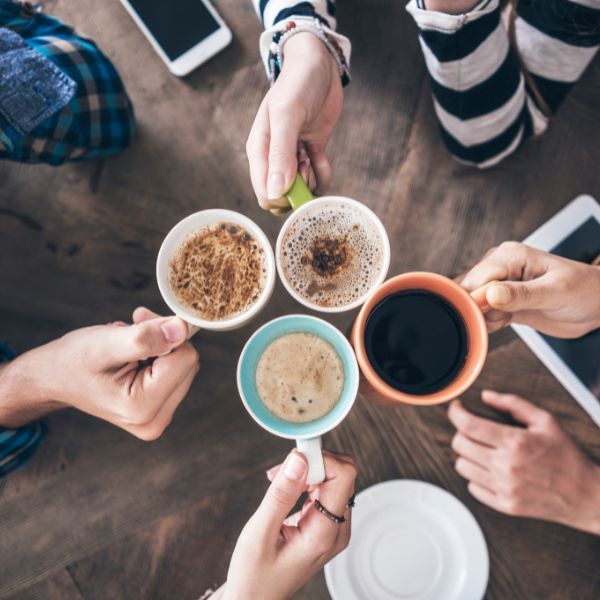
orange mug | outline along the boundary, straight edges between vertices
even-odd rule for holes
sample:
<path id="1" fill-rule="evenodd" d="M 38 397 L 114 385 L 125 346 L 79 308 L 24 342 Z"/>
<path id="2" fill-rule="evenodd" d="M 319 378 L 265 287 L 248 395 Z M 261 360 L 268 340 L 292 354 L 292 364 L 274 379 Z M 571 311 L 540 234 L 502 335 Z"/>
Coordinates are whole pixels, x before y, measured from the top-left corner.
<path id="1" fill-rule="evenodd" d="M 351 342 L 354 348 L 361 373 L 361 377 L 359 390 L 362 395 L 379 404 L 388 405 L 399 405 L 406 404 L 426 406 L 447 402 L 459 396 L 473 384 L 482 370 L 487 356 L 488 344 L 488 332 L 483 314 L 489 310 L 485 294 L 485 287 L 481 288 L 471 295 L 458 284 L 442 275 L 426 272 L 413 272 L 396 276 L 386 281 L 370 295 L 355 319 L 351 334 Z M 427 291 L 437 295 L 453 306 L 464 323 L 467 334 L 467 350 L 465 364 L 455 378 L 441 390 L 425 395 L 412 395 L 398 390 L 387 383 L 379 376 L 369 360 L 365 345 L 365 331 L 368 318 L 375 307 L 386 298 L 399 292 L 408 290 Z"/>

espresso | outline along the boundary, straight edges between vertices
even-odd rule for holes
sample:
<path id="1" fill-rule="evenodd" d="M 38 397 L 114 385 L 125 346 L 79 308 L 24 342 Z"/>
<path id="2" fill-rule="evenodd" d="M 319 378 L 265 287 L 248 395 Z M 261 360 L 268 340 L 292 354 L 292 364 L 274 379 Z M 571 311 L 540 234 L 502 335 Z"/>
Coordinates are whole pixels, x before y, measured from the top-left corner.
<path id="1" fill-rule="evenodd" d="M 344 383 L 344 369 L 341 359 L 331 344 L 323 339 L 310 333 L 299 332 L 283 335 L 272 342 L 265 350 L 259 360 L 256 373 L 256 384 L 259 395 L 263 403 L 271 413 L 283 420 L 294 423 L 304 423 L 316 420 L 328 413 L 340 399 Z"/>
<path id="2" fill-rule="evenodd" d="M 381 379 L 397 390 L 412 395 L 422 395 L 434 393 L 443 389 L 457 377 L 465 364 L 468 350 L 468 336 L 464 322 L 454 307 L 438 295 L 424 290 L 408 290 L 396 293 L 382 300 L 373 310 L 367 320 L 365 331 L 365 347 L 369 361 Z"/>
<path id="3" fill-rule="evenodd" d="M 365 297 L 378 282 L 384 262 L 384 244 L 378 227 L 365 212 L 344 203 L 328 203 L 324 206 L 317 202 L 288 227 L 282 242 L 279 259 L 283 269 L 283 275 L 291 287 L 305 300 L 321 307 L 341 307 L 349 305 Z"/>
<path id="4" fill-rule="evenodd" d="M 180 304 L 187 310 L 205 320 L 213 321 L 229 319 L 245 312 L 258 300 L 265 286 L 267 268 L 264 250 L 250 233 L 235 223 L 222 222 L 200 229 L 189 236 L 181 245 L 171 260 L 169 266 L 169 283 Z"/>

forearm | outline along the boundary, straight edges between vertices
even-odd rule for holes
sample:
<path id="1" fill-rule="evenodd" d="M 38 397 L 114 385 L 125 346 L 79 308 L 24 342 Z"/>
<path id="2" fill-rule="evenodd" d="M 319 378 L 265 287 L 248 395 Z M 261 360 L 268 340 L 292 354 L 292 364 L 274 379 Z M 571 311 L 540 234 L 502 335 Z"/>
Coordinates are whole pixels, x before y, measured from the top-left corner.
<path id="1" fill-rule="evenodd" d="M 0 426 L 14 428 L 22 426 L 35 420 L 48 413 L 63 407 L 60 402 L 53 400 L 46 395 L 43 377 L 39 376 L 38 354 L 37 349 L 26 353 L 8 363 L 0 365 Z"/>

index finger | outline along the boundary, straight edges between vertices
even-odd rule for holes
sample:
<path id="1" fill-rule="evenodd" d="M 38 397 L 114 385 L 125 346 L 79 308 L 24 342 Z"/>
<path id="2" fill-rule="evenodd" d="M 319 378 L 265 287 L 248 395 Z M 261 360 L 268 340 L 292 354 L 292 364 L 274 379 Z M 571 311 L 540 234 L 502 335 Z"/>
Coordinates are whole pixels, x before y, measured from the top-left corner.
<path id="1" fill-rule="evenodd" d="M 269 117 L 266 101 L 265 99 L 260 106 L 251 129 L 246 146 L 246 150 L 249 166 L 251 181 L 260 206 L 265 210 L 276 209 L 289 210 L 289 204 L 285 198 L 275 199 L 268 199 L 266 185 L 269 161 L 268 160 L 271 137 L 271 133 Z"/>
<path id="2" fill-rule="evenodd" d="M 459 400 L 455 400 L 450 405 L 448 412 L 448 417 L 457 430 L 467 437 L 490 447 L 500 447 L 512 428 L 475 415 L 466 410 Z"/>
<path id="3" fill-rule="evenodd" d="M 478 289 L 494 280 L 503 281 L 503 280 L 518 281 L 525 279 L 525 274 L 529 280 L 545 272 L 546 268 L 542 256 L 545 254 L 522 243 L 510 241 L 506 242 L 486 253 L 479 263 L 466 274 L 461 283 L 464 288 L 471 292 Z"/>

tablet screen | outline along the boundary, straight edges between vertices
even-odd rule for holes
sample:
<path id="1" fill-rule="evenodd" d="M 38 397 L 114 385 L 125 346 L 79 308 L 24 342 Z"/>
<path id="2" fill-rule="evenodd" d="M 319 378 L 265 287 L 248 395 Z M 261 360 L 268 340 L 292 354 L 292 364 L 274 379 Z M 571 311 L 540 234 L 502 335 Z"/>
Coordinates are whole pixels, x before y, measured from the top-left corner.
<path id="1" fill-rule="evenodd" d="M 578 339 L 560 339 L 548 336 L 543 336 L 546 341 L 580 380 L 590 391 L 594 397 L 600 401 L 600 328 Z M 590 264 L 596 263 L 600 257 L 600 224 L 595 218 L 590 217 L 559 244 L 549 251 L 555 254 L 567 258 Z"/>

